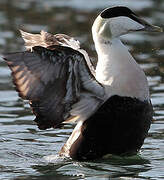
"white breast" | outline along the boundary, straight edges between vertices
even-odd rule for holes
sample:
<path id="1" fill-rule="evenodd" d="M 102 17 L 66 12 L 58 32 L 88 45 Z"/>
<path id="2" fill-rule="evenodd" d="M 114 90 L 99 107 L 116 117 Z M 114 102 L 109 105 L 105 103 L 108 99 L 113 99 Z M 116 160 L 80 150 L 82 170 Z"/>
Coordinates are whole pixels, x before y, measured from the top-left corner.
<path id="1" fill-rule="evenodd" d="M 149 94 L 148 83 L 145 75 L 143 71 L 136 62 L 129 52 L 127 48 L 123 45 L 119 39 L 114 39 L 111 41 L 103 42 L 102 40 L 100 41 L 95 42 L 96 49 L 98 54 L 98 63 L 96 69 L 96 79 L 105 86 L 107 98 L 113 95 L 117 95 L 124 96 L 135 97 L 141 100 L 145 100 L 149 99 Z"/>

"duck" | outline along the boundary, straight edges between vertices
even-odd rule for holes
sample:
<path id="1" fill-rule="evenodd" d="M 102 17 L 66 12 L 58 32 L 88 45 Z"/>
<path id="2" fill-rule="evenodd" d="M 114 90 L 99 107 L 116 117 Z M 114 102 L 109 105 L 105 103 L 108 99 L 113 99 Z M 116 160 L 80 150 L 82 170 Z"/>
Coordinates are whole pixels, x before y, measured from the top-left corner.
<path id="1" fill-rule="evenodd" d="M 77 160 L 92 160 L 104 157 L 109 154 L 121 156 L 137 154 L 142 146 L 150 128 L 153 116 L 153 109 L 150 96 L 147 78 L 144 72 L 125 46 L 120 39 L 122 35 L 134 32 L 142 31 L 153 32 L 162 32 L 162 29 L 147 22 L 127 7 L 123 6 L 113 6 L 105 9 L 98 15 L 93 24 L 92 29 L 92 34 L 96 52 L 97 52 L 97 65 L 95 68 L 92 62 L 86 51 L 80 47 L 80 42 L 74 38 L 64 34 L 52 34 L 42 30 L 39 34 L 33 34 L 20 30 L 23 39 L 24 39 L 26 50 L 22 52 L 4 53 L 3 57 L 11 70 L 16 90 L 21 98 L 29 101 L 32 111 L 35 116 L 35 121 L 39 129 L 44 130 L 51 128 L 59 128 L 65 123 L 76 123 L 76 126 L 67 141 L 60 150 L 59 155 Z"/>

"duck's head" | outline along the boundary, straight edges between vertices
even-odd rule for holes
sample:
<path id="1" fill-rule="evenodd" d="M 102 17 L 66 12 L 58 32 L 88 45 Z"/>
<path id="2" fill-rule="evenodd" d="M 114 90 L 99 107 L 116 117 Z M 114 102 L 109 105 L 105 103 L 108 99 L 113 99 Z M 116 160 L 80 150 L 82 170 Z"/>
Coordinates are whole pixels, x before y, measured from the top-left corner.
<path id="1" fill-rule="evenodd" d="M 159 32 L 162 32 L 162 28 L 150 24 L 141 18 L 133 12 L 128 8 L 123 6 L 114 6 L 116 7 L 111 7 L 106 9 L 102 11 L 96 19 L 92 27 L 92 30 L 93 36 L 98 36 L 106 38 L 113 38 L 118 37 L 122 35 L 126 34 L 130 32 L 139 31 Z"/>

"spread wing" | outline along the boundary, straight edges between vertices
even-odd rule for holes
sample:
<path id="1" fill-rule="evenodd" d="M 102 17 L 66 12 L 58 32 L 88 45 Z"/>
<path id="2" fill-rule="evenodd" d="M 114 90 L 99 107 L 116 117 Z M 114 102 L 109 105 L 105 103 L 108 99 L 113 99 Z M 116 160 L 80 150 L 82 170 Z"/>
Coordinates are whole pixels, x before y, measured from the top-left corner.
<path id="1" fill-rule="evenodd" d="M 4 58 L 7 62 L 12 72 L 13 80 L 20 97 L 24 99 L 28 100 L 36 117 L 35 121 L 36 121 L 40 129 L 44 129 L 54 127 L 56 127 L 65 121 L 74 120 L 76 119 L 81 120 L 86 120 L 90 115 L 94 113 L 99 106 L 103 103 L 104 94 L 104 90 L 102 86 L 96 80 L 88 65 L 85 55 L 71 46 L 63 46 L 53 43 L 56 45 L 46 43 L 47 47 L 40 43 L 40 46 L 35 46 L 35 42 L 33 47 L 31 46 L 32 51 L 28 51 L 15 53 L 5 54 Z"/>
<path id="2" fill-rule="evenodd" d="M 54 35 L 50 33 L 46 32 L 42 30 L 40 33 L 41 34 L 33 34 L 25 32 L 21 30 L 20 30 L 22 37 L 25 42 L 25 46 L 27 50 L 33 50 L 31 49 L 35 46 L 39 46 L 47 48 L 51 47 L 53 45 L 57 45 L 67 47 L 69 47 L 73 49 L 78 51 L 84 55 L 85 59 L 89 68 L 93 75 L 95 75 L 95 70 L 91 62 L 87 52 L 84 50 L 80 48 L 80 42 L 69 36 L 64 34 L 56 34 Z"/>

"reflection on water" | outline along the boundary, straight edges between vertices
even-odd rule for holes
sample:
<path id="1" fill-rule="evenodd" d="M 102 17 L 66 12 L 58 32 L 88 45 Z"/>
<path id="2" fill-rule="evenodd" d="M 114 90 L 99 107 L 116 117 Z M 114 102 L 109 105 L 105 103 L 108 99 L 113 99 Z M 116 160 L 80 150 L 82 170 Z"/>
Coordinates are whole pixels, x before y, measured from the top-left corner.
<path id="1" fill-rule="evenodd" d="M 41 131 L 35 126 L 31 112 L 28 104 L 20 99 L 14 89 L 11 81 L 10 72 L 5 63 L 0 58 L 0 173 L 0 179 L 9 179 L 13 178 L 24 179 L 55 179 L 81 179 L 85 178 L 90 179 L 99 179 L 120 178 L 125 179 L 129 178 L 144 179 L 164 179 L 164 173 L 163 169 L 164 165 L 164 161 L 163 157 L 164 151 L 164 81 L 164 34 L 152 34 L 140 33 L 127 35 L 122 38 L 141 66 L 145 71 L 149 82 L 152 101 L 155 110 L 154 121 L 149 132 L 149 136 L 146 140 L 139 156 L 128 158 L 110 157 L 106 160 L 102 160 L 90 162 L 79 162 L 61 159 L 56 155 L 70 134 L 73 128 L 72 125 L 67 125 L 60 129 Z M 153 23 L 164 27 L 163 23 L 164 17 L 164 2 L 161 0 L 156 1 L 150 0 L 137 1 L 133 0 L 121 1 L 122 0 L 109 1 L 103 0 L 99 1 L 95 0 L 48 0 L 46 1 L 42 0 L 38 1 L 32 0 L 0 0 L 0 53 L 5 52 L 19 51 L 24 49 L 22 40 L 18 31 L 20 28 L 34 33 L 43 29 L 50 32 L 61 33 L 66 33 L 79 39 L 82 45 L 93 59 L 96 60 L 96 53 L 95 53 L 90 29 L 95 17 L 101 9 L 110 5 L 123 4 L 128 6 L 134 9 L 146 19 Z"/>

